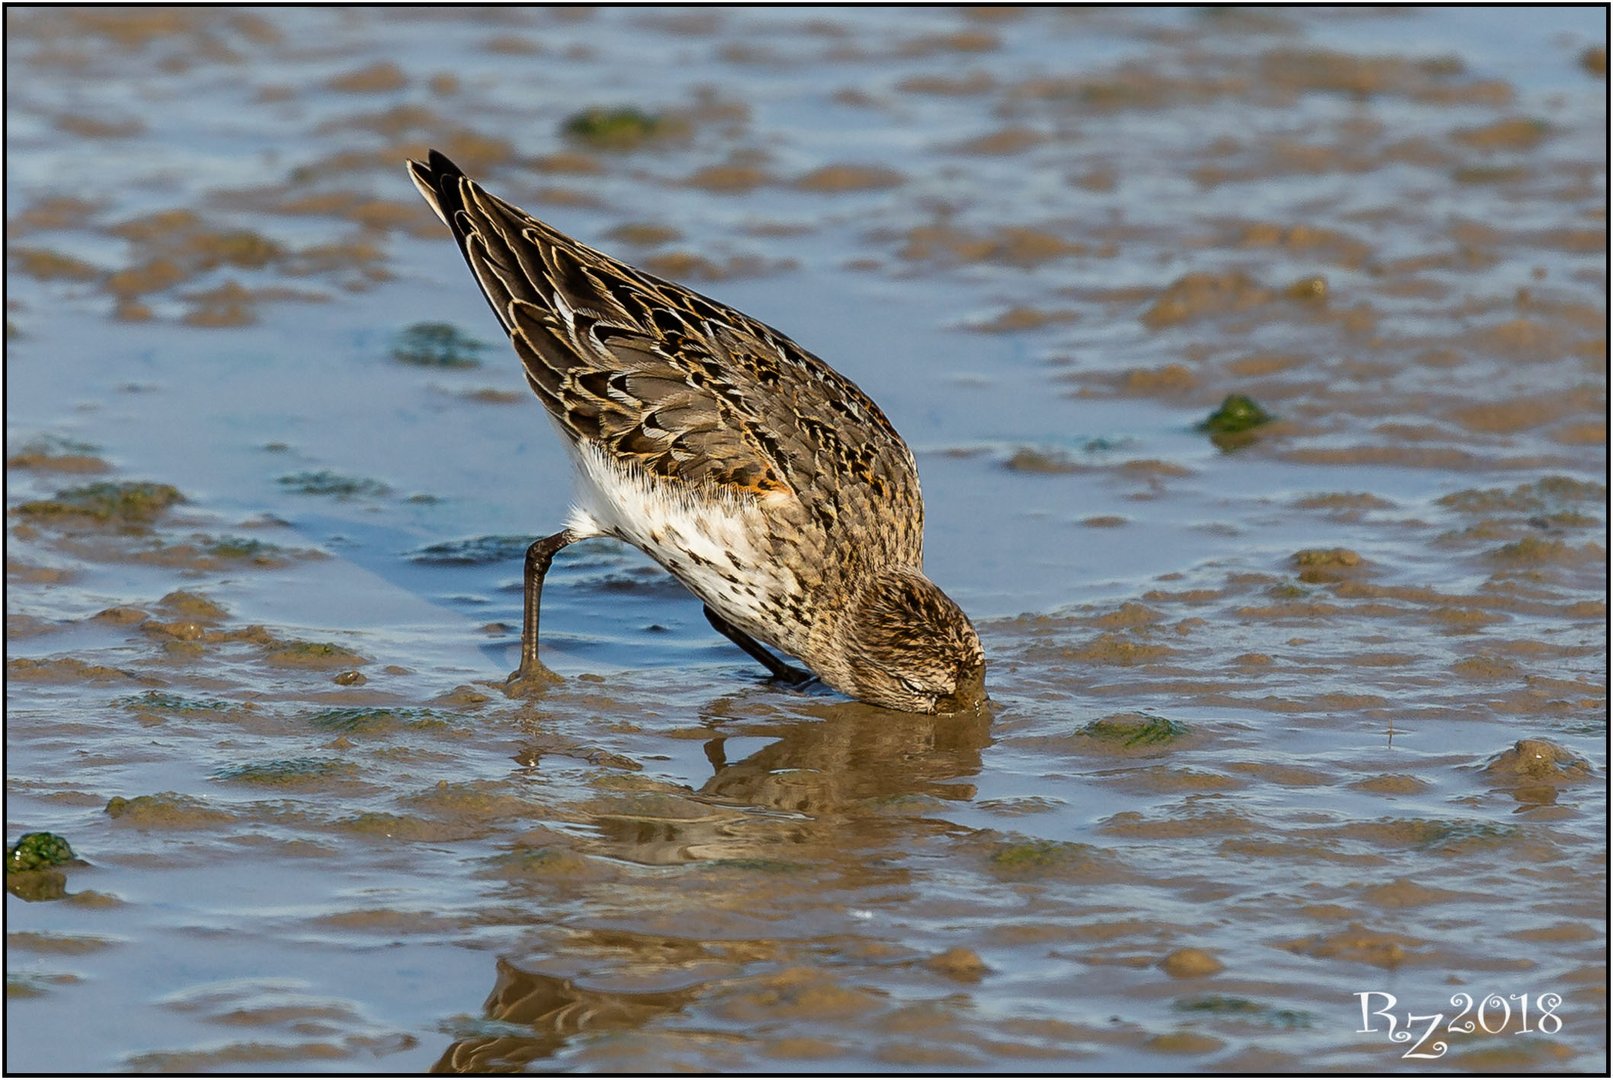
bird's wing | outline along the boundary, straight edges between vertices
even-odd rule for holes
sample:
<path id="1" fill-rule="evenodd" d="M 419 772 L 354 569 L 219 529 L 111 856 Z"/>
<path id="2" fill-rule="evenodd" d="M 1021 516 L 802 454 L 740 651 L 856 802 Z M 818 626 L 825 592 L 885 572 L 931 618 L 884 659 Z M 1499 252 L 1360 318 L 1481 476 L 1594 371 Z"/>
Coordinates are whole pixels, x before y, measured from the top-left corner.
<path id="1" fill-rule="evenodd" d="M 577 242 L 485 190 L 434 150 L 425 163 L 409 162 L 413 181 L 454 236 L 493 310 L 510 335 L 532 388 L 571 438 L 589 441 L 659 477 L 755 494 L 789 493 L 832 510 L 845 498 L 882 504 L 922 529 L 922 511 L 913 456 L 881 411 L 857 386 L 782 334 L 716 301 L 642 272 Z"/>

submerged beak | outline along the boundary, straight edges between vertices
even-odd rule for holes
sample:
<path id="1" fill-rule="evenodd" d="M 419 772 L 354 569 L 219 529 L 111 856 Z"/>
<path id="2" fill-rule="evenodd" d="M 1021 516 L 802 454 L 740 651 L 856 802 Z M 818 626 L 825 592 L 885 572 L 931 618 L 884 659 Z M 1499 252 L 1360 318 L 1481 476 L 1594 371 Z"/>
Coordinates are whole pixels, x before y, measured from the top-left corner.
<path id="1" fill-rule="evenodd" d="M 960 674 L 955 690 L 952 694 L 937 699 L 935 712 L 946 713 L 970 711 L 978 708 L 986 702 L 987 698 L 985 687 L 985 665 L 981 663 Z"/>

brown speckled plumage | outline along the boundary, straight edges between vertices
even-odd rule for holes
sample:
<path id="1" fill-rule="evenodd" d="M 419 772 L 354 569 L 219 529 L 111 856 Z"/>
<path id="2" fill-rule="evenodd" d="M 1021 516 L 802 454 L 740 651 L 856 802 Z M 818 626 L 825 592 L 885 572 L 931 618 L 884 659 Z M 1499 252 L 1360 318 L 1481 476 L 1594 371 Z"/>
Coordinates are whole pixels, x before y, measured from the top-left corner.
<path id="1" fill-rule="evenodd" d="M 877 406 L 857 386 L 779 332 L 718 302 L 625 265 L 576 241 L 482 189 L 435 150 L 425 163 L 409 163 L 415 184 L 452 231 L 471 269 L 524 365 L 527 380 L 573 448 L 588 493 L 565 531 L 535 545 L 528 559 L 528 623 L 522 669 L 536 662 L 537 594 L 550 557 L 568 542 L 592 535 L 615 535 L 644 549 L 704 600 L 714 625 L 781 676 L 792 671 L 745 639 L 753 637 L 803 660 L 831 686 L 875 703 L 915 711 L 971 706 L 983 697 L 983 659 L 978 640 L 963 613 L 922 574 L 923 507 L 913 455 Z"/>

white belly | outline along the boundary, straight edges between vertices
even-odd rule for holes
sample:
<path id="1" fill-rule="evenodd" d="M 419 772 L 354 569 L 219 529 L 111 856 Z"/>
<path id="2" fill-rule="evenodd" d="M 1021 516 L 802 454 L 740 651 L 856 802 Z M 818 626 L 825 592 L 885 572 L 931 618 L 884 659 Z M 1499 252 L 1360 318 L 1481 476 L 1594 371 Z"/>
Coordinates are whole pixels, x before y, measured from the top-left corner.
<path id="1" fill-rule="evenodd" d="M 704 500 L 637 470 L 629 472 L 586 443 L 573 449 L 579 480 L 576 503 L 566 525 L 581 536 L 609 535 L 619 537 L 646 552 L 725 618 L 768 643 L 789 650 L 790 643 L 779 640 L 778 603 L 801 592 L 799 582 L 786 568 L 776 565 L 763 542 L 767 526 L 764 508 L 758 500 L 722 493 Z"/>

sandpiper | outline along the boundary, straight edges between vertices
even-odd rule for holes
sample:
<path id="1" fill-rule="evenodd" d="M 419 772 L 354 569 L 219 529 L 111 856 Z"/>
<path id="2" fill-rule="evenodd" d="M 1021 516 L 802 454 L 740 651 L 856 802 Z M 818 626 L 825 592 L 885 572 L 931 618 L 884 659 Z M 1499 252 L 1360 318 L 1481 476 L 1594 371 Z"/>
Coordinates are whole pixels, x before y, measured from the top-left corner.
<path id="1" fill-rule="evenodd" d="M 710 624 L 782 680 L 795 683 L 812 677 L 775 656 L 765 645 L 803 661 L 825 684 L 862 701 L 901 711 L 932 713 L 972 709 L 985 701 L 983 651 L 968 617 L 922 572 L 923 504 L 913 455 L 881 411 L 854 383 L 777 331 L 723 304 L 591 249 L 487 192 L 435 149 L 424 162 L 408 162 L 412 180 L 450 231 L 523 364 L 527 380 L 565 439 L 579 474 L 577 499 L 562 530 L 533 542 L 526 554 L 522 650 L 512 686 L 539 675 L 538 626 L 542 581 L 557 551 L 578 540 L 611 535 L 642 549 L 701 599 Z"/>

